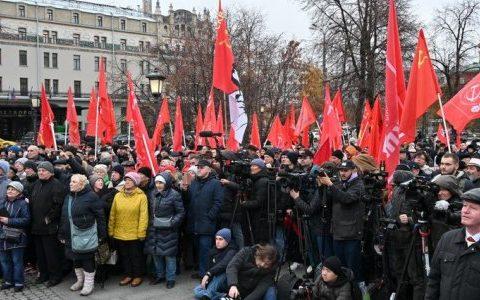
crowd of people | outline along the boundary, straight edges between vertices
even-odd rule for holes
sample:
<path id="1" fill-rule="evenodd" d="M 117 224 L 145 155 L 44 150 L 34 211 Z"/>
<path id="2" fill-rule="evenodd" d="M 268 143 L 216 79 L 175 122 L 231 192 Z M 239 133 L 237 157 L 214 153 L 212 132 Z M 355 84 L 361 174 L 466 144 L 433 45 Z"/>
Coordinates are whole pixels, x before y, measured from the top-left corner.
<path id="1" fill-rule="evenodd" d="M 231 153 L 203 146 L 198 149 L 175 152 L 165 147 L 156 152 L 159 170 L 137 165 L 135 150 L 125 145 L 102 146 L 97 153 L 93 145 L 85 143 L 77 147 L 67 145 L 57 151 L 37 145 L 14 145 L 0 151 L 0 262 L 3 280 L 1 288 L 22 291 L 25 286 L 25 274 L 35 274 L 35 284 L 58 285 L 73 270 L 76 280 L 70 288 L 84 296 L 93 293 L 95 284 L 102 285 L 113 273 L 122 275 L 118 285 L 136 287 L 149 277 L 151 286 L 163 283 L 167 289 L 175 288 L 176 276 L 181 272 L 189 272 L 198 283 L 191 295 L 198 299 L 220 299 L 224 297 L 247 299 L 277 299 L 278 270 L 283 265 L 300 263 L 321 268 L 313 278 L 312 299 L 355 299 L 358 295 L 371 293 L 374 280 L 368 254 L 373 251 L 374 243 L 368 243 L 372 209 L 377 203 L 396 227 L 383 247 L 391 252 L 392 280 L 398 288 L 397 299 L 474 299 L 480 290 L 475 283 L 480 277 L 480 165 L 479 146 L 476 142 L 464 143 L 449 153 L 444 144 L 429 142 L 413 143 L 402 148 L 400 162 L 393 176 L 393 186 L 372 190 L 366 178 L 387 178 L 375 160 L 352 142 L 333 152 L 329 160 L 320 166 L 314 164 L 314 155 L 311 149 L 296 147 L 285 151 L 267 146 L 260 150 L 251 145 L 241 153 Z M 415 238 L 419 218 L 426 218 L 429 225 L 430 269 L 426 277 L 421 253 L 423 239 Z M 413 259 L 409 258 L 411 243 L 414 247 Z M 429 212 L 419 217 L 419 210 Z M 426 188 L 430 196 L 424 196 Z"/>

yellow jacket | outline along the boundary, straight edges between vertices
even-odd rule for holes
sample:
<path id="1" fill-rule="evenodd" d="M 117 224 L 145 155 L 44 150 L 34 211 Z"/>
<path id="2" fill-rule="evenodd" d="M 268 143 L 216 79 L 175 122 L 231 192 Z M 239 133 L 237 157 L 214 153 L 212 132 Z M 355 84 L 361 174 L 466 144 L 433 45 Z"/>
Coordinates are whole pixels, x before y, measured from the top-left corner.
<path id="1" fill-rule="evenodd" d="M 145 239 L 148 222 L 148 201 L 146 195 L 138 186 L 131 194 L 127 195 L 123 189 L 115 195 L 109 217 L 108 232 L 109 236 L 113 237 L 116 239 L 128 241 L 131 240 Z"/>

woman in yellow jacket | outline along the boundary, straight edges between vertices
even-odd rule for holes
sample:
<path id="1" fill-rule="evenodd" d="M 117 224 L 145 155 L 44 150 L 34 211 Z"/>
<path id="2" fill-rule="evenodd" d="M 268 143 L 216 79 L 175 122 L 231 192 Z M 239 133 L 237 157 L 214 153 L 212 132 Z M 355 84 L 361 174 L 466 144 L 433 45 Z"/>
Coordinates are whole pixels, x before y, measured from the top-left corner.
<path id="1" fill-rule="evenodd" d="M 145 193 L 137 186 L 140 182 L 140 176 L 135 172 L 129 172 L 124 177 L 125 184 L 122 190 L 115 195 L 110 213 L 108 229 L 108 233 L 115 241 L 118 251 L 125 273 L 125 277 L 121 280 L 120 285 L 124 286 L 129 284 L 133 287 L 139 286 L 142 282 L 142 275 L 144 274 L 143 241 L 145 239 L 148 223 L 148 202 Z"/>

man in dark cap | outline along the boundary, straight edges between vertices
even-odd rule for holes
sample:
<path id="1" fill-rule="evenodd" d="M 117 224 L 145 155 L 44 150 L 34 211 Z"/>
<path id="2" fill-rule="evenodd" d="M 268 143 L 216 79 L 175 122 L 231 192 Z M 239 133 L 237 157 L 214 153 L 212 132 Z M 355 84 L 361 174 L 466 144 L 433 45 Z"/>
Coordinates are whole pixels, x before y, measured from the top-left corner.
<path id="1" fill-rule="evenodd" d="M 125 160 L 127 161 L 123 161 L 121 164 L 124 168 L 124 173 L 126 174 L 130 172 L 135 172 L 135 162 L 131 160 Z"/>
<path id="2" fill-rule="evenodd" d="M 329 160 L 330 161 L 334 163 L 337 166 L 341 164 L 343 160 L 344 156 L 343 152 L 340 150 L 337 150 L 333 151 L 331 156 Z"/>
<path id="3" fill-rule="evenodd" d="M 463 207 L 461 211 L 461 222 L 464 228 L 451 230 L 443 235 L 434 253 L 431 265 L 431 269 L 429 273 L 425 297 L 426 300 L 469 299 L 478 299 L 480 288 L 478 284 L 480 281 L 480 189 L 476 188 L 466 192 L 460 197 L 463 201 Z"/>
<path id="4" fill-rule="evenodd" d="M 308 149 L 305 149 L 298 159 L 298 162 L 303 171 L 309 173 L 313 165 L 313 158 L 314 154 Z"/>
<path id="5" fill-rule="evenodd" d="M 212 165 L 209 161 L 201 159 L 197 164 L 198 170 L 197 176 L 189 186 L 182 186 L 182 188 L 187 189 L 189 202 L 189 208 L 187 211 L 187 232 L 193 235 L 194 239 L 194 245 L 198 255 L 199 263 L 198 274 L 193 275 L 194 278 L 202 278 L 206 273 L 208 265 L 208 252 L 213 245 L 214 235 L 216 231 L 216 224 L 224 196 L 224 189 L 212 170 Z"/>
<path id="6" fill-rule="evenodd" d="M 356 166 L 350 159 L 341 163 L 338 167 L 340 180 L 334 183 L 330 179 L 327 174 L 321 174 L 318 180 L 321 185 L 327 187 L 327 197 L 332 203 L 332 222 L 333 244 L 334 253 L 339 257 L 343 264 L 354 272 L 357 282 L 364 284 L 361 269 L 361 242 L 363 235 L 363 229 L 365 212 L 365 208 L 363 198 L 365 191 L 364 185 L 356 170 Z"/>

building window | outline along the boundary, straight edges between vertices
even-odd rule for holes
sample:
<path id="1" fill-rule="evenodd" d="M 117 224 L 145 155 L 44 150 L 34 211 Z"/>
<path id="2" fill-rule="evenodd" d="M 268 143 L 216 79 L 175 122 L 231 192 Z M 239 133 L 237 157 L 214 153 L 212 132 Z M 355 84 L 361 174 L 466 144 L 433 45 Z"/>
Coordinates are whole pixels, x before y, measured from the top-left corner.
<path id="1" fill-rule="evenodd" d="M 107 38 L 105 37 L 101 37 L 101 48 L 105 49 L 107 46 Z"/>
<path id="2" fill-rule="evenodd" d="M 127 30 L 126 29 L 126 21 L 125 19 L 121 19 L 120 22 L 120 29 L 123 31 Z"/>
<path id="3" fill-rule="evenodd" d="M 72 16 L 72 23 L 75 24 L 79 24 L 79 13 L 73 13 Z"/>
<path id="4" fill-rule="evenodd" d="M 144 61 L 140 61 L 139 64 L 140 74 L 143 75 L 144 75 Z"/>
<path id="5" fill-rule="evenodd" d="M 151 43 L 147 41 L 145 47 L 147 52 L 149 52 L 150 51 Z"/>
<path id="6" fill-rule="evenodd" d="M 81 96 L 81 81 L 76 81 L 78 80 L 74 81 L 74 97 L 76 98 L 80 98 Z"/>
<path id="7" fill-rule="evenodd" d="M 100 40 L 99 36 L 94 36 L 94 47 L 97 48 L 100 46 Z"/>
<path id="8" fill-rule="evenodd" d="M 18 34 L 20 39 L 22 40 L 26 40 L 27 36 L 27 32 L 26 28 L 21 27 L 19 28 L 18 29 Z"/>
<path id="9" fill-rule="evenodd" d="M 126 72 L 127 68 L 127 63 L 126 59 L 122 59 L 120 60 L 121 70 L 122 72 Z"/>
<path id="10" fill-rule="evenodd" d="M 45 79 L 44 82 L 45 91 L 48 93 L 51 93 L 50 79 Z"/>
<path id="11" fill-rule="evenodd" d="M 146 73 L 149 74 L 151 70 L 151 66 L 150 62 L 146 61 L 148 62 L 145 62 L 146 66 Z"/>
<path id="12" fill-rule="evenodd" d="M 50 41 L 50 35 L 48 30 L 44 30 L 43 33 L 43 42 L 45 43 L 49 43 Z"/>
<path id="13" fill-rule="evenodd" d="M 1 53 L 2 55 L 1 49 L 0 47 L 0 66 L 2 63 L 2 56 Z"/>
<path id="14" fill-rule="evenodd" d="M 26 17 L 26 10 L 24 5 L 19 5 L 18 10 L 19 8 L 19 16 L 22 17 Z"/>
<path id="15" fill-rule="evenodd" d="M 142 23 L 142 32 L 146 33 L 147 31 L 147 23 L 143 22 Z"/>
<path id="16" fill-rule="evenodd" d="M 73 69 L 76 70 L 80 70 L 80 55 L 74 55 L 73 58 Z"/>
<path id="17" fill-rule="evenodd" d="M 103 27 L 103 18 L 102 16 L 98 16 L 97 19 L 97 27 Z"/>
<path id="18" fill-rule="evenodd" d="M 3 87 L 2 89 L 3 83 L 2 85 L 3 81 L 1 75 L 0 77 L 0 92 L 4 91 L 3 90 Z"/>
<path id="19" fill-rule="evenodd" d="M 80 45 L 80 34 L 73 34 L 73 45 L 78 46 Z"/>
<path id="20" fill-rule="evenodd" d="M 97 72 L 99 71 L 99 57 L 97 56 L 95 57 L 94 58 L 94 71 Z"/>
<path id="21" fill-rule="evenodd" d="M 28 78 L 20 78 L 20 95 L 25 96 L 29 95 L 28 94 Z"/>
<path id="22" fill-rule="evenodd" d="M 125 52 L 126 48 L 126 43 L 127 43 L 126 39 L 121 39 L 120 42 L 121 50 L 124 50 Z"/>
<path id="23" fill-rule="evenodd" d="M 107 58 L 106 57 L 102 57 L 103 67 L 104 65 L 104 70 L 106 73 L 107 67 Z"/>
<path id="24" fill-rule="evenodd" d="M 57 79 L 53 79 L 52 82 L 52 91 L 53 95 L 57 95 L 58 93 L 59 84 L 59 80 Z"/>
<path id="25" fill-rule="evenodd" d="M 52 53 L 52 68 L 58 68 L 58 54 L 56 53 Z"/>
<path id="26" fill-rule="evenodd" d="M 141 41 L 139 43 L 139 51 L 143 52 L 144 50 L 144 43 L 145 42 Z"/>
<path id="27" fill-rule="evenodd" d="M 50 53 L 48 52 L 44 52 L 44 66 L 45 68 L 49 68 L 50 66 Z"/>
<path id="28" fill-rule="evenodd" d="M 57 43 L 58 33 L 56 31 L 52 31 L 51 34 L 51 43 L 55 44 Z"/>
<path id="29" fill-rule="evenodd" d="M 19 50 L 19 65 L 22 66 L 27 66 L 27 51 L 25 50 Z"/>
<path id="30" fill-rule="evenodd" d="M 166 25 L 164 25 L 164 30 L 167 31 L 168 30 L 168 26 Z"/>
<path id="31" fill-rule="evenodd" d="M 53 21 L 53 10 L 51 9 L 47 9 L 47 19 L 51 21 Z"/>

